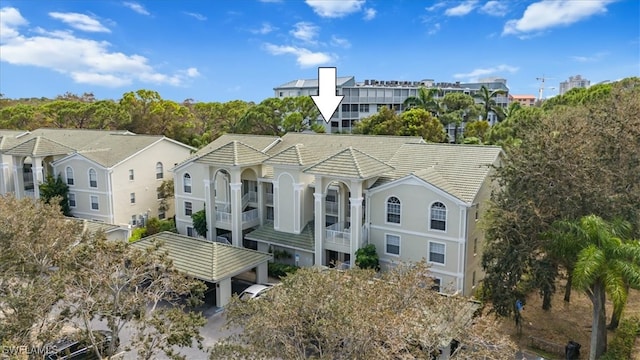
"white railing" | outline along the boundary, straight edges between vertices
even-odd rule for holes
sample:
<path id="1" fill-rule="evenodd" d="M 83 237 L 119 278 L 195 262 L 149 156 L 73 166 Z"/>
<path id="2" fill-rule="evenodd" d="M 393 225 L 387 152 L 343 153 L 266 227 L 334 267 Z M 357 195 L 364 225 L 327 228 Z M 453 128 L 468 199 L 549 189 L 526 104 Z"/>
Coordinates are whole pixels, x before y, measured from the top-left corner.
<path id="1" fill-rule="evenodd" d="M 217 242 L 226 244 L 231 245 L 231 242 L 226 237 L 222 236 L 217 236 L 216 239 Z"/>
<path id="2" fill-rule="evenodd" d="M 338 212 L 338 203 L 336 202 L 329 201 L 325 201 L 325 209 L 326 213 L 330 213 L 337 214 Z"/>
<path id="3" fill-rule="evenodd" d="M 216 202 L 216 209 L 217 211 L 229 213 L 231 211 L 230 208 L 230 203 L 226 202 Z"/>
<path id="4" fill-rule="evenodd" d="M 243 223 L 251 221 L 258 219 L 258 215 L 259 215 L 258 209 L 253 209 L 242 213 L 242 221 Z"/>
<path id="5" fill-rule="evenodd" d="M 257 192 L 253 191 L 249 191 L 249 192 L 244 194 L 242 197 L 242 207 L 243 209 L 247 206 L 249 202 L 253 202 L 256 203 L 257 201 Z"/>
<path id="6" fill-rule="evenodd" d="M 220 211 L 216 211 L 216 222 L 230 224 L 231 222 L 231 213 L 229 212 Z"/>
<path id="7" fill-rule="evenodd" d="M 274 197 L 273 193 L 265 193 L 265 200 L 266 204 L 271 205 L 273 205 Z"/>
<path id="8" fill-rule="evenodd" d="M 347 223 L 337 223 L 326 227 L 325 233 L 325 241 L 336 244 L 350 246 L 350 238 L 351 234 L 349 224 Z"/>
<path id="9" fill-rule="evenodd" d="M 26 196 L 24 197 L 35 198 L 35 191 L 33 190 L 24 190 L 24 194 Z"/>

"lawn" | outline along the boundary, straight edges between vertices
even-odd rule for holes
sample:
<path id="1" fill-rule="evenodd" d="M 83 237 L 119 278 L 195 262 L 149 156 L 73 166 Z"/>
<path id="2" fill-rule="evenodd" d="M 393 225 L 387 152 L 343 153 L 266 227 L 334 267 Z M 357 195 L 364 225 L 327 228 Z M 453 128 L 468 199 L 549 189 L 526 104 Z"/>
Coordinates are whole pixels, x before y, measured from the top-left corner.
<path id="1" fill-rule="evenodd" d="M 505 319 L 501 320 L 502 330 L 523 348 L 530 348 L 530 336 L 560 345 L 562 350 L 569 340 L 575 341 L 582 345 L 581 350 L 581 358 L 587 358 L 590 345 L 592 306 L 590 300 L 583 292 L 572 290 L 571 302 L 566 304 L 563 300 L 565 287 L 565 281 L 558 283 L 557 292 L 552 301 L 552 308 L 548 311 L 541 310 L 542 298 L 537 294 L 531 294 L 527 299 L 523 316 L 525 321 L 522 331 L 522 335 L 518 336 L 513 319 Z M 623 318 L 630 316 L 640 316 L 640 291 L 631 290 L 628 299 Z M 612 312 L 612 302 L 607 301 L 606 315 L 608 325 Z M 640 340 L 636 339 L 636 348 L 634 360 L 640 360 Z M 609 342 L 615 335 L 615 331 L 608 331 Z M 559 354 L 553 354 L 555 359 L 562 358 Z"/>

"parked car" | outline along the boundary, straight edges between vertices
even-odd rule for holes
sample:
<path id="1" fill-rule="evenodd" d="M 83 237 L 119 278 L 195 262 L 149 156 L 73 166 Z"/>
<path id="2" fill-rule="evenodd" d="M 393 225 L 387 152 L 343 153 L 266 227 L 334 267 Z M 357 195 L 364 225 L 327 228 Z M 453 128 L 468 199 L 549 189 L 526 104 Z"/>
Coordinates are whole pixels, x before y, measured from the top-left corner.
<path id="1" fill-rule="evenodd" d="M 248 300 L 258 298 L 271 288 L 272 286 L 257 284 L 250 286 L 242 292 L 239 296 L 240 300 Z"/>
<path id="2" fill-rule="evenodd" d="M 93 345 L 89 339 L 77 333 L 77 334 L 58 340 L 47 347 L 52 350 L 47 353 L 44 357 L 45 360 L 89 360 L 98 359 Z M 114 354 L 109 352 L 109 348 L 112 341 L 114 341 L 111 331 L 101 330 L 93 331 L 94 337 L 102 355 L 109 356 Z M 116 337 L 114 349 L 117 349 L 119 345 L 119 339 Z"/>

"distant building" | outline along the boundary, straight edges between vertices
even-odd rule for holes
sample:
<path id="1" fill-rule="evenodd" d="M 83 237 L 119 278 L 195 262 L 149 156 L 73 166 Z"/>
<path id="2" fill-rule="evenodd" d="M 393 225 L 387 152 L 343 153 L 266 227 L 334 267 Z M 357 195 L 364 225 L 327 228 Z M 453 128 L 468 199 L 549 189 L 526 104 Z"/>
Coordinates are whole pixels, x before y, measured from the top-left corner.
<path id="1" fill-rule="evenodd" d="M 536 99 L 535 95 L 510 95 L 508 96 L 509 100 L 509 103 L 516 102 L 517 102 L 523 107 L 531 107 L 535 105 Z"/>
<path id="2" fill-rule="evenodd" d="M 560 82 L 559 89 L 559 95 L 561 95 L 573 88 L 586 88 L 590 86 L 590 81 L 583 78 L 580 74 L 575 76 L 570 76 L 567 81 Z"/>
<path id="3" fill-rule="evenodd" d="M 509 89 L 506 84 L 506 80 L 501 78 L 494 78 L 480 79 L 477 83 L 445 82 L 436 83 L 432 78 L 419 81 L 402 81 L 396 80 L 386 81 L 369 79 L 357 83 L 354 76 L 347 77 L 338 77 L 336 83 L 338 95 L 344 95 L 343 101 L 328 124 L 319 117 L 318 123 L 324 125 L 327 133 L 345 132 L 350 133 L 355 125 L 360 119 L 376 114 L 381 107 L 388 107 L 399 113 L 405 109 L 403 104 L 406 99 L 417 95 L 417 91 L 421 87 L 440 89 L 440 94 L 435 98 L 440 98 L 448 93 L 460 92 L 474 96 L 483 85 L 491 91 L 496 90 L 503 90 L 506 94 L 495 97 L 495 101 L 500 106 L 505 107 L 509 104 L 508 93 Z M 309 96 L 318 94 L 318 79 L 302 79 L 291 81 L 274 88 L 275 97 L 281 98 L 293 96 Z M 455 130 L 453 125 L 446 129 L 452 139 Z M 492 124 L 497 120 L 497 116 L 491 112 L 489 116 Z"/>

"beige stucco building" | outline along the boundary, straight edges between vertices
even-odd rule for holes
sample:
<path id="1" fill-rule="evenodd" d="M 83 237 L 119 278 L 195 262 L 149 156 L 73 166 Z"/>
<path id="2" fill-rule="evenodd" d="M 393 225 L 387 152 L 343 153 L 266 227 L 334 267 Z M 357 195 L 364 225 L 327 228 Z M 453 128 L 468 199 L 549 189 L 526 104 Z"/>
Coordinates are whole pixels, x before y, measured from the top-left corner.
<path id="1" fill-rule="evenodd" d="M 40 198 L 39 185 L 50 175 L 60 175 L 69 187 L 69 204 L 73 216 L 106 223 L 127 226 L 137 226 L 151 217 L 171 217 L 174 209 L 164 212 L 159 211 L 158 186 L 165 180 L 171 179 L 170 169 L 189 156 L 194 148 L 162 136 L 138 135 L 124 130 L 118 131 L 67 129 L 38 129 L 33 131 L 12 131 L 0 130 L 0 194 L 13 193 L 17 197 Z"/>
<path id="2" fill-rule="evenodd" d="M 403 261 L 418 261 L 425 258 L 431 265 L 432 275 L 439 283 L 442 291 L 469 294 L 483 277 L 480 264 L 484 236 L 479 224 L 493 185 L 491 180 L 492 166 L 499 166 L 502 151 L 499 147 L 466 145 L 429 144 L 416 137 L 368 136 L 290 133 L 280 137 L 227 134 L 217 139 L 174 168 L 176 224 L 180 233 L 249 248 L 281 255 L 279 260 L 301 266 L 328 265 L 339 263 L 353 264 L 357 250 L 366 244 L 375 244 L 383 267 L 390 267 Z M 191 215 L 205 208 L 208 230 L 204 237 L 194 231 Z"/>

